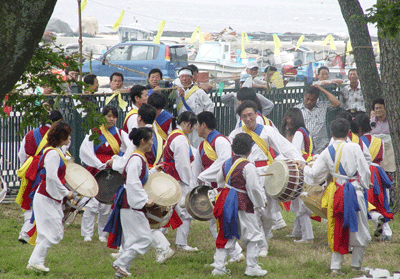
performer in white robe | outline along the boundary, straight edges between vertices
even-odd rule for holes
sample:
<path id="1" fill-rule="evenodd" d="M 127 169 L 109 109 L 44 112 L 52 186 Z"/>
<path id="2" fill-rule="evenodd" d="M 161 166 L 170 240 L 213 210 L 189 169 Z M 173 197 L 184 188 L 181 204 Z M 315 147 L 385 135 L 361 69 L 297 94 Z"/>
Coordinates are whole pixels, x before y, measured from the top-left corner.
<path id="1" fill-rule="evenodd" d="M 331 124 L 331 131 L 334 138 L 333 143 L 324 150 L 316 160 L 312 167 L 304 166 L 304 176 L 305 182 L 311 185 L 316 185 L 324 181 L 329 172 L 336 180 L 336 184 L 330 184 L 326 190 L 328 196 L 333 192 L 335 204 L 336 202 L 336 195 L 340 187 L 349 187 L 342 184 L 351 183 L 355 190 L 356 199 L 355 203 L 358 203 L 359 211 L 350 207 L 348 212 L 356 214 L 356 222 L 357 230 L 352 230 L 352 219 L 350 222 L 350 228 L 348 246 L 353 248 L 351 265 L 353 269 L 360 270 L 363 260 L 366 247 L 371 239 L 368 228 L 366 203 L 364 197 L 364 189 L 370 189 L 370 172 L 368 164 L 358 144 L 346 142 L 346 136 L 349 129 L 349 125 L 347 121 L 343 119 L 336 119 Z M 328 226 L 328 240 L 330 243 L 332 251 L 331 265 L 330 266 L 332 275 L 340 274 L 345 252 L 348 253 L 348 247 L 339 253 L 336 247 L 337 237 L 344 236 L 343 232 L 338 234 L 334 233 L 331 238 L 329 235 L 330 230 Z M 333 201 L 328 200 L 328 225 L 330 222 L 330 207 L 333 207 Z M 338 224 L 333 223 L 334 227 L 332 229 L 336 231 Z M 349 190 L 346 196 L 350 196 L 353 192 Z M 347 207 L 346 201 L 342 201 Z M 342 228 L 343 224 L 338 226 Z M 335 217 L 332 221 L 335 222 Z M 334 210 L 331 214 L 335 213 Z"/>
<path id="2" fill-rule="evenodd" d="M 66 167 L 66 159 L 60 147 L 70 144 L 71 135 L 70 137 L 71 129 L 68 124 L 61 122 L 57 122 L 50 130 L 48 134 L 48 148 L 45 149 L 40 165 L 46 172 L 38 188 L 33 201 L 33 209 L 35 216 L 37 234 L 36 245 L 29 260 L 27 268 L 33 270 L 44 272 L 48 272 L 51 270 L 43 265 L 50 247 L 54 244 L 58 244 L 63 239 L 63 230 L 62 219 L 64 215 L 62 207 L 62 202 L 65 197 L 69 198 L 73 198 L 73 192 L 68 190 L 63 184 Z"/>
<path id="3" fill-rule="evenodd" d="M 257 111 L 257 107 L 255 103 L 251 101 L 245 101 L 239 106 L 237 111 L 241 116 L 245 125 L 232 131 L 229 136 L 229 140 L 232 141 L 235 136 L 240 133 L 247 132 L 254 135 L 252 137 L 255 142 L 252 148 L 251 153 L 248 157 L 249 161 L 255 164 L 260 174 L 265 174 L 268 167 L 268 161 L 272 162 L 272 156 L 269 158 L 261 148 L 259 144 L 263 144 L 266 151 L 268 151 L 271 146 L 279 155 L 276 160 L 280 158 L 287 158 L 305 163 L 305 161 L 298 150 L 275 129 L 269 126 L 263 126 L 256 123 Z M 268 205 L 266 209 L 261 209 L 258 211 L 262 226 L 266 237 L 271 233 L 271 229 L 272 227 L 280 217 L 281 208 L 276 200 L 267 195 Z M 265 240 L 260 252 L 262 256 L 266 256 L 268 249 L 268 245 L 266 239 Z M 261 176 L 260 181 L 261 185 L 264 185 L 265 177 Z M 261 142 L 257 143 L 256 138 L 260 139 Z"/>
<path id="4" fill-rule="evenodd" d="M 207 111 L 214 112 L 214 108 L 215 104 L 210 98 L 205 91 L 199 88 L 194 84 L 192 79 L 193 73 L 190 68 L 182 68 L 179 72 L 179 79 L 182 87 L 178 87 L 175 98 L 176 98 L 176 102 L 178 114 L 179 115 L 185 111 L 191 111 L 196 115 L 203 111 Z M 189 136 L 190 143 L 197 149 L 202 139 L 198 135 L 195 129 Z"/>
<path id="5" fill-rule="evenodd" d="M 93 141 L 90 140 L 91 133 L 86 136 L 80 147 L 80 158 L 82 162 L 88 166 L 88 170 L 95 176 L 100 171 L 110 167 L 107 163 L 112 157 L 114 155 L 123 156 L 127 150 L 133 150 L 133 145 L 129 138 L 128 134 L 124 131 L 115 127 L 116 122 L 118 118 L 118 112 L 116 108 L 112 106 L 107 106 L 103 108 L 102 114 L 107 119 L 107 125 L 95 130 L 99 135 L 101 142 L 99 145 L 94 145 Z M 111 204 L 100 203 L 96 198 L 91 198 L 89 202 L 85 206 L 85 210 L 82 217 L 81 230 L 81 234 L 84 238 L 84 241 L 91 241 L 94 233 L 94 225 L 96 214 L 98 217 L 98 232 L 100 242 L 107 242 L 107 232 L 103 231 L 111 212 Z M 108 140 L 108 137 L 112 142 L 111 144 Z M 108 136 L 104 136 L 106 132 Z"/>
<path id="6" fill-rule="evenodd" d="M 187 111 L 179 115 L 177 120 L 178 126 L 171 133 L 167 139 L 164 149 L 164 160 L 165 172 L 171 175 L 178 180 L 182 190 L 182 199 L 175 208 L 175 210 L 179 217 L 182 224 L 177 229 L 176 238 L 175 242 L 179 249 L 187 251 L 198 251 L 197 247 L 192 247 L 188 245 L 187 241 L 192 217 L 190 215 L 184 207 L 185 197 L 191 190 L 190 186 L 191 184 L 192 172 L 191 163 L 194 159 L 193 154 L 196 151 L 193 151 L 188 138 L 186 135 L 192 133 L 197 123 L 196 115 L 193 112 Z M 174 221 L 174 216 L 171 220 Z"/>
<path id="7" fill-rule="evenodd" d="M 143 104 L 147 104 L 148 95 L 148 91 L 145 86 L 139 85 L 134 85 L 130 90 L 130 95 L 132 102 L 132 108 L 126 115 L 124 120 L 123 129 L 128 135 L 132 129 L 138 127 L 137 124 L 138 111 Z"/>
<path id="8" fill-rule="evenodd" d="M 192 188 L 201 184 L 217 188 L 217 175 L 225 161 L 232 156 L 232 152 L 231 145 L 228 139 L 216 130 L 215 130 L 217 122 L 213 113 L 205 111 L 197 115 L 198 123 L 197 129 L 199 136 L 205 140 L 200 145 L 198 150 L 195 154 L 192 170 Z M 236 243 L 235 248 L 231 253 L 231 262 L 239 262 L 245 259 L 244 255 L 241 253 L 242 249 L 238 243 Z M 212 235 L 216 240 L 217 236 L 216 220 L 213 218 L 209 220 L 209 227 Z M 208 149 L 211 147 L 212 150 Z"/>
<path id="9" fill-rule="evenodd" d="M 215 205 L 214 211 L 214 215 L 218 220 L 220 229 L 216 243 L 217 248 L 214 257 L 214 269 L 211 275 L 224 275 L 227 271 L 225 267 L 225 263 L 228 252 L 235 250 L 235 245 L 239 237 L 241 243 L 247 247 L 246 268 L 245 275 L 250 276 L 263 276 L 267 274 L 267 271 L 262 269 L 257 263 L 259 255 L 260 247 L 263 241 L 264 237 L 262 230 L 258 224 L 258 217 L 256 212 L 261 208 L 265 207 L 267 201 L 263 187 L 258 179 L 254 179 L 259 175 L 255 166 L 245 158 L 251 153 L 253 140 L 250 136 L 244 133 L 240 133 L 233 138 L 232 148 L 235 155 L 224 162 L 217 176 L 218 187 L 223 188 Z M 237 224 L 227 216 L 231 211 L 235 212 L 237 210 L 238 219 Z"/>
<path id="10" fill-rule="evenodd" d="M 120 218 L 122 229 L 121 256 L 113 262 L 112 266 L 116 271 L 117 278 L 130 276 L 129 270 L 133 261 L 137 255 L 147 253 L 154 239 L 153 234 L 155 230 L 151 230 L 149 222 L 145 215 L 144 210 L 145 206 L 150 206 L 155 203 L 149 198 L 143 187 L 147 180 L 149 174 L 153 172 L 162 170 L 160 165 L 149 171 L 144 153 L 150 151 L 153 143 L 152 138 L 152 130 L 146 126 L 142 128 L 133 129 L 130 134 L 130 138 L 137 148 L 129 159 L 123 174 L 125 182 L 124 186 L 117 191 L 117 198 L 121 196 Z"/>

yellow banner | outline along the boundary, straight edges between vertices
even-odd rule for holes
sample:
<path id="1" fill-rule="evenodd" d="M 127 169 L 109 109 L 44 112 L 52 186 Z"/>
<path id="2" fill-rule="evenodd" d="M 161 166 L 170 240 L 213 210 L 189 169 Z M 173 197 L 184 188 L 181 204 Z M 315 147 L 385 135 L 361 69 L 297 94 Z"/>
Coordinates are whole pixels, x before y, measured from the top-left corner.
<path id="1" fill-rule="evenodd" d="M 296 51 L 300 46 L 303 41 L 304 41 L 305 37 L 303 34 L 298 40 L 295 50 Z"/>
<path id="2" fill-rule="evenodd" d="M 332 35 L 328 35 L 323 41 L 321 44 L 324 46 L 326 46 L 328 42 L 329 42 L 331 37 L 332 37 Z"/>
<path id="3" fill-rule="evenodd" d="M 273 34 L 274 48 L 274 55 L 280 55 L 280 47 L 282 47 L 279 37 L 275 34 Z"/>
<path id="4" fill-rule="evenodd" d="M 197 37 L 198 34 L 199 37 L 199 43 L 202 44 L 206 41 L 205 40 L 202 32 L 200 27 L 198 26 L 192 34 L 190 41 L 190 43 L 194 43 Z"/>
<path id="5" fill-rule="evenodd" d="M 352 50 L 353 50 L 350 39 L 347 41 L 346 48 L 346 55 L 349 55 Z"/>
<path id="6" fill-rule="evenodd" d="M 82 13 L 85 8 L 87 4 L 87 0 L 83 0 L 81 3 L 80 7 L 81 11 Z M 77 8 L 76 12 L 79 13 L 79 11 Z"/>
<path id="7" fill-rule="evenodd" d="M 158 28 L 158 30 L 157 34 L 154 38 L 153 43 L 158 44 L 160 44 L 160 40 L 163 33 L 164 28 L 165 24 L 165 20 L 163 20 L 159 23 Z"/>
<path id="8" fill-rule="evenodd" d="M 326 46 L 329 41 L 330 46 L 330 50 L 336 50 L 335 44 L 334 41 L 333 37 L 331 34 L 327 36 L 321 44 L 324 46 Z"/>
<path id="9" fill-rule="evenodd" d="M 113 30 L 116 31 L 118 30 L 118 28 L 120 25 L 124 16 L 125 11 L 123 10 L 122 10 L 119 17 L 112 27 Z"/>
<path id="10" fill-rule="evenodd" d="M 246 56 L 245 47 L 245 43 L 249 43 L 249 39 L 247 33 L 243 31 L 242 33 L 241 40 L 241 53 L 240 58 L 243 58 L 241 59 L 248 57 Z"/>

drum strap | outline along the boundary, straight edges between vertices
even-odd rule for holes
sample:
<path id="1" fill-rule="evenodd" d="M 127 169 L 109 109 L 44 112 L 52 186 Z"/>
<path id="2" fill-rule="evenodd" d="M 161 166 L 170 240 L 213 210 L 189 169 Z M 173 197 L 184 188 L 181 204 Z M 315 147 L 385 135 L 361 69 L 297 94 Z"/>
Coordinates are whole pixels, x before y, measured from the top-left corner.
<path id="1" fill-rule="evenodd" d="M 52 147 L 48 147 L 44 149 L 44 153 L 46 153 L 46 151 L 52 149 L 57 151 L 62 160 L 63 160 L 64 164 L 67 164 L 67 160 L 62 152 L 57 148 Z"/>
<path id="2" fill-rule="evenodd" d="M 247 191 L 239 189 L 236 188 L 229 185 L 230 184 L 225 183 L 225 187 L 230 189 L 234 189 L 238 192 L 242 193 L 247 194 Z"/>

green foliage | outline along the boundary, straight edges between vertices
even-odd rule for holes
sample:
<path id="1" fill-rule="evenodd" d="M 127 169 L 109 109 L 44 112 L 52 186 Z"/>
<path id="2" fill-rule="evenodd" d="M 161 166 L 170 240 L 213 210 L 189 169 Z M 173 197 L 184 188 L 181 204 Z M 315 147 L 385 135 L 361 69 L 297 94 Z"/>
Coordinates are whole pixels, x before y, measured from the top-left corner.
<path id="1" fill-rule="evenodd" d="M 382 1 L 378 1 L 377 4 L 373 5 L 372 8 L 366 10 L 366 14 L 364 16 L 365 20 L 370 23 L 375 23 L 379 30 L 380 34 L 385 37 L 387 36 L 391 37 L 395 37 L 399 34 L 400 30 L 400 1 L 392 2 Z"/>
<path id="2" fill-rule="evenodd" d="M 8 99 L 0 109 L 0 114 L 3 118 L 7 116 L 4 112 L 4 105 L 8 106 L 12 106 L 12 111 L 21 114 L 23 118 L 19 132 L 22 136 L 26 127 L 36 127 L 39 123 L 47 120 L 48 111 L 60 108 L 60 96 L 68 94 L 65 91 L 68 85 L 74 82 L 82 89 L 86 84 L 84 82 L 64 80 L 63 75 L 66 70 L 75 70 L 79 69 L 78 56 L 67 57 L 63 49 L 55 45 L 41 43 L 36 49 L 25 71 L 15 85 L 12 92 L 8 95 Z M 81 95 L 72 95 L 71 98 L 81 103 L 74 108 L 80 108 L 87 112 L 84 123 L 82 128 L 87 132 L 94 127 L 98 127 L 106 122 L 104 117 L 96 111 L 95 105 L 82 99 Z M 49 95 L 37 94 L 40 88 L 49 87 L 59 96 Z M 49 104 L 49 99 L 53 100 L 55 104 Z M 93 139 L 98 138 L 94 135 Z"/>

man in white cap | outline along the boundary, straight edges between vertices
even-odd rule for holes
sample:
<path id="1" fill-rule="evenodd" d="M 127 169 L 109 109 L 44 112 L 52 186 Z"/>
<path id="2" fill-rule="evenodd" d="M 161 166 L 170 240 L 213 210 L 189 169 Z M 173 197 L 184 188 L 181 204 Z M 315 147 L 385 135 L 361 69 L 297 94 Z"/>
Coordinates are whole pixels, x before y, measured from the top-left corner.
<path id="1" fill-rule="evenodd" d="M 256 61 L 252 60 L 247 64 L 246 69 L 246 74 L 241 75 L 241 87 L 247 87 L 254 88 L 267 89 L 267 83 L 260 78 L 257 78 L 258 70 L 259 72 L 259 67 Z"/>
<path id="2" fill-rule="evenodd" d="M 180 85 L 177 85 L 176 96 L 176 102 L 178 115 L 185 111 L 193 111 L 196 115 L 203 111 L 207 111 L 214 112 L 214 106 L 215 106 L 213 102 L 204 90 L 193 84 L 193 71 L 189 68 L 185 67 L 180 69 L 178 74 L 180 83 Z M 197 148 L 203 139 L 199 137 L 197 132 L 195 129 L 189 136 L 189 140 L 194 147 Z"/>

